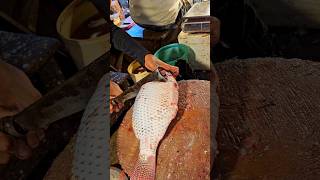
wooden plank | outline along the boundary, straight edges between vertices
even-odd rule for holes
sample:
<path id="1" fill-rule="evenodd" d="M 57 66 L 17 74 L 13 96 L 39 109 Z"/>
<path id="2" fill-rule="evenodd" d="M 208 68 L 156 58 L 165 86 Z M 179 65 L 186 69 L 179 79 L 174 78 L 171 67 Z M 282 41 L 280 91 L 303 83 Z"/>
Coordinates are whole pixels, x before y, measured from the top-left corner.
<path id="1" fill-rule="evenodd" d="M 38 12 L 39 4 L 39 0 L 26 0 L 28 1 L 24 1 L 24 3 L 18 3 L 18 9 L 21 11 L 18 13 L 14 13 L 14 15 L 15 19 L 23 24 L 29 29 L 33 32 L 36 32 L 37 23 L 38 19 Z"/>
<path id="2" fill-rule="evenodd" d="M 30 33 L 33 32 L 28 29 L 23 25 L 18 22 L 6 14 L 0 11 L 0 18 L 2 18 L 17 28 L 23 32 L 28 33 Z"/>
<path id="3" fill-rule="evenodd" d="M 36 32 L 36 28 L 38 19 L 39 0 L 33 0 L 19 1 L 13 0 L 15 1 L 5 1 L 0 3 L 0 11 L 6 15 L 5 18 L 7 21 L 9 16 L 10 23 L 13 23 L 13 25 L 21 24 L 21 25 L 26 27 L 33 32 Z"/>
<path id="4" fill-rule="evenodd" d="M 6 14 L 11 16 L 14 12 L 16 4 L 20 2 L 17 0 L 11 0 L 9 1 L 0 1 L 0 11 Z"/>

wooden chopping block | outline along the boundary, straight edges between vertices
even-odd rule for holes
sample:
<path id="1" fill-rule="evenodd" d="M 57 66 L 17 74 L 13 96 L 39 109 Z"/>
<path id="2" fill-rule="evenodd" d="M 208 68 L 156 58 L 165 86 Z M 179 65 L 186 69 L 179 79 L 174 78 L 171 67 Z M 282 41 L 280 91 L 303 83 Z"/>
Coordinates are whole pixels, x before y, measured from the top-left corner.
<path id="1" fill-rule="evenodd" d="M 44 178 L 44 180 L 70 180 L 73 178 L 72 173 L 72 166 L 74 150 L 75 142 L 75 137 L 73 137 L 65 148 L 58 156 L 54 161 Z"/>
<path id="2" fill-rule="evenodd" d="M 220 91 L 220 103 L 221 101 L 218 134 L 219 150 L 220 154 L 217 160 L 217 165 L 222 179 L 253 179 L 258 180 L 263 179 L 319 179 L 320 175 L 320 102 L 320 63 L 298 59 L 268 58 L 254 58 L 241 60 L 237 59 L 215 64 L 221 82 Z"/>
<path id="3" fill-rule="evenodd" d="M 205 87 L 198 89 L 197 87 L 197 83 L 191 86 L 185 86 L 188 84 L 181 85 L 180 88 L 186 91 L 192 91 L 193 88 L 195 92 L 198 92 L 198 96 L 193 96 L 192 94 L 188 94 L 192 97 L 189 97 L 187 102 L 180 102 L 184 108 L 186 106 L 192 101 L 198 97 L 201 92 L 209 93 L 209 89 L 212 91 L 210 96 L 211 100 L 211 107 L 215 107 L 217 109 L 211 112 L 211 117 L 212 117 L 210 126 L 208 126 L 208 119 L 202 117 L 205 110 L 208 114 L 208 109 L 200 110 L 202 109 L 196 111 L 187 113 L 180 110 L 180 113 L 186 113 L 186 117 L 195 116 L 198 118 L 193 119 L 195 125 L 188 130 L 184 130 L 184 132 L 188 131 L 190 135 L 193 128 L 198 130 L 203 126 L 207 131 L 209 127 L 214 131 L 215 131 L 218 118 L 218 110 L 219 106 L 217 94 L 216 87 L 218 83 L 218 79 L 216 71 L 213 66 L 211 77 L 211 84 L 209 85 L 208 81 L 199 81 L 201 82 L 205 82 Z M 73 138 L 69 144 L 59 155 L 55 160 L 46 175 L 45 180 L 56 180 L 54 179 L 68 180 L 72 177 L 71 172 L 73 157 L 73 147 L 75 142 Z M 120 132 L 119 128 L 117 132 L 110 137 L 110 158 L 111 164 L 115 164 L 119 162 L 116 152 L 117 137 L 115 136 Z M 208 148 L 210 135 L 212 141 L 215 137 L 215 133 L 212 133 L 203 135 L 206 139 L 201 140 L 206 144 L 201 146 L 205 146 Z M 200 143 L 196 142 L 192 147 L 200 148 L 201 147 Z M 133 133 L 132 131 L 129 137 L 135 140 L 133 144 L 138 142 L 135 138 L 132 137 Z M 206 120 L 205 123 L 199 123 L 196 119 Z M 204 98 L 205 103 L 209 103 L 209 98 Z M 210 163 L 210 159 L 203 159 L 206 163 Z M 182 131 L 183 127 L 181 129 L 177 129 L 175 134 Z M 133 110 L 130 110 L 128 114 L 131 116 Z M 126 122 L 131 121 L 127 115 Z M 205 170 L 206 171 L 210 171 L 209 165 Z M 206 155 L 207 158 L 210 156 L 209 151 Z M 204 106 L 204 103 L 200 104 L 192 104 L 195 105 L 200 105 Z M 184 97 L 186 93 L 184 93 L 179 95 Z M 195 140 L 200 138 L 199 136 L 195 136 Z M 208 104 L 205 104 L 206 108 L 209 108 Z M 213 159 L 211 159 L 211 164 L 213 163 Z M 213 140 L 210 145 L 214 144 Z M 171 126 L 175 125 L 173 122 Z M 184 137 L 181 135 L 180 139 Z M 202 173 L 207 175 L 209 173 Z M 129 142 L 132 139 L 128 139 Z M 173 153 L 176 150 L 172 150 Z M 211 123 L 214 121 L 216 123 Z M 174 179 L 174 176 L 171 177 Z M 198 168 L 202 170 L 204 169 Z M 204 156 L 204 154 L 201 155 Z M 213 156 L 210 157 L 213 158 Z"/>
<path id="4" fill-rule="evenodd" d="M 210 172 L 211 168 L 210 161 L 210 95 L 210 81 L 194 80 L 190 80 L 186 81 L 179 81 L 179 108 L 177 116 L 171 123 L 165 135 L 158 148 L 157 155 L 156 179 L 160 180 L 165 179 L 210 179 Z M 138 145 L 138 141 L 134 134 L 132 127 L 132 109 L 130 109 L 126 115 L 118 131 L 117 150 L 120 163 L 122 167 L 128 174 L 132 171 L 138 157 L 139 148 Z"/>

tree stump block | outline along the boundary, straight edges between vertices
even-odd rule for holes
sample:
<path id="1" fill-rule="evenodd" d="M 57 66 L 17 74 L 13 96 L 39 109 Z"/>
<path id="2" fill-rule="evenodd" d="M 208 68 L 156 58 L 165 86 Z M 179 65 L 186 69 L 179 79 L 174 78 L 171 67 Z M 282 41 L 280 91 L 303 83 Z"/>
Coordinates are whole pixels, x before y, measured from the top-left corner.
<path id="1" fill-rule="evenodd" d="M 172 131 L 172 134 L 179 139 L 177 140 L 172 139 L 169 134 L 166 141 L 162 147 L 169 146 L 173 146 L 169 153 L 175 153 L 180 154 L 179 158 L 183 158 L 186 152 L 188 156 L 184 158 L 186 163 L 182 161 L 184 168 L 173 173 L 169 179 L 174 179 L 182 171 L 186 172 L 186 169 L 191 170 L 184 174 L 184 179 L 190 179 L 189 174 L 193 175 L 192 179 L 198 179 L 200 174 L 205 179 L 209 179 L 209 174 L 214 160 L 209 157 L 216 152 L 210 152 L 211 149 L 215 150 L 216 148 L 212 140 L 215 138 L 215 132 L 218 119 L 218 111 L 219 105 L 217 92 L 218 78 L 214 68 L 211 75 L 211 81 L 201 81 L 197 80 L 185 81 L 180 82 L 181 86 L 180 87 L 182 93 L 180 93 L 180 108 L 179 112 L 184 118 L 177 119 L 173 122 L 171 124 L 168 131 Z M 55 160 L 44 179 L 49 180 L 59 179 L 64 180 L 70 179 L 71 175 L 71 170 L 73 158 L 73 150 L 74 140 L 71 140 L 69 144 L 59 155 Z M 137 141 L 134 136 L 133 131 L 131 131 L 128 138 L 124 142 L 122 150 L 124 156 L 128 156 L 129 160 L 127 164 L 137 156 L 132 157 L 130 153 L 126 154 L 126 151 L 132 150 L 137 153 L 134 148 L 137 148 Z M 110 158 L 109 158 L 111 165 L 118 163 L 120 158 L 116 154 L 117 135 L 124 132 L 118 129 L 112 136 L 110 139 Z M 125 119 L 124 119 L 126 126 L 131 126 L 131 122 L 132 108 L 127 114 Z M 162 169 L 165 169 L 165 162 L 170 160 L 171 156 L 162 156 Z M 195 161 L 202 164 L 202 166 L 195 167 L 190 161 Z M 210 120 L 210 108 L 213 109 Z M 173 168 L 167 172 L 177 170 Z M 184 150 L 180 152 L 175 152 L 180 149 Z M 164 176 L 158 176 L 162 180 Z M 178 164 L 173 164 L 174 168 Z M 198 154 L 191 153 L 196 151 Z M 185 144 L 184 142 L 189 142 L 189 144 Z M 168 175 L 167 173 L 163 173 L 163 175 Z M 181 124 L 176 126 L 175 124 Z"/>
<path id="2" fill-rule="evenodd" d="M 219 150 L 220 154 L 218 159 L 217 168 L 218 172 L 223 178 L 232 179 L 319 179 L 320 173 L 320 64 L 316 62 L 296 59 L 268 58 L 254 58 L 256 59 L 236 60 L 232 60 L 221 63 L 215 64 L 220 80 L 220 112 L 218 134 Z"/>
<path id="3" fill-rule="evenodd" d="M 186 81 L 179 81 L 179 101 L 178 105 L 179 109 L 176 117 L 171 123 L 167 131 L 165 136 L 160 143 L 158 147 L 157 154 L 156 179 L 160 180 L 165 179 L 211 179 L 209 178 L 211 168 L 210 161 L 210 81 L 196 80 L 188 80 Z M 130 175 L 137 160 L 139 151 L 139 143 L 133 131 L 132 124 L 132 107 L 126 115 L 118 131 L 117 148 L 119 161 L 123 169 Z"/>
<path id="4" fill-rule="evenodd" d="M 44 178 L 44 180 L 69 180 L 73 178 L 72 173 L 72 165 L 74 153 L 75 139 L 75 137 L 73 137 L 65 148 L 57 157 L 52 164 L 52 165 L 48 171 Z"/>

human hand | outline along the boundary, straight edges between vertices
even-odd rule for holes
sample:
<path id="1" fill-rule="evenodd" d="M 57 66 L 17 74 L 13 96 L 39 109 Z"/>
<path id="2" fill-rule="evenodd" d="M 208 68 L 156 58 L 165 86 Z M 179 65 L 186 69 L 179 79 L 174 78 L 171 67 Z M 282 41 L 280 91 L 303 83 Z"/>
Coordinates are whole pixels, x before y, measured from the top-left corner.
<path id="1" fill-rule="evenodd" d="M 147 54 L 145 57 L 145 67 L 151 71 L 154 71 L 160 67 L 172 73 L 173 76 L 176 77 L 179 75 L 179 68 L 175 66 L 170 65 L 162 61 L 153 55 L 151 54 Z"/>
<path id="2" fill-rule="evenodd" d="M 25 140 L 12 137 L 4 133 L 0 132 L 0 164 L 7 164 L 10 160 L 12 156 L 14 156 L 22 160 L 28 159 L 32 154 L 32 149 L 36 148 L 40 143 L 43 138 L 44 140 L 44 131 L 43 130 L 39 130 L 35 131 L 29 131 L 25 137 Z"/>
<path id="3" fill-rule="evenodd" d="M 0 121 L 4 120 L 5 117 L 10 117 L 22 111 L 36 101 L 41 98 L 41 94 L 32 84 L 28 77 L 20 70 L 11 65 L 6 63 L 0 59 L 0 77 L 1 81 L 0 96 Z M 40 142 L 44 137 L 44 130 L 40 130 L 36 131 L 32 131 L 28 132 L 26 136 L 21 139 L 15 138 L 0 131 L 0 164 L 7 164 L 14 155 L 19 159 L 26 159 L 30 157 L 32 153 L 32 149 L 38 146 Z"/>
<path id="4" fill-rule="evenodd" d="M 117 83 L 116 83 L 112 81 L 110 81 L 110 113 L 117 112 L 119 112 L 124 105 L 122 104 L 118 104 L 117 106 L 113 106 L 111 102 L 112 99 L 118 96 L 123 92 Z"/>

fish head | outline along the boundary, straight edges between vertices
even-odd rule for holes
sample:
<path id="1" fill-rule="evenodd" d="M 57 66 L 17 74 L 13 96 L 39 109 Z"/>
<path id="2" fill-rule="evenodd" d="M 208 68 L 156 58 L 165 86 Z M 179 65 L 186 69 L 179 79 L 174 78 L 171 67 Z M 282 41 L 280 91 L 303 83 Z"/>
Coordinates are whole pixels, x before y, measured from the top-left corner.
<path id="1" fill-rule="evenodd" d="M 172 74 L 173 73 L 171 73 L 168 71 L 160 67 L 159 66 L 158 70 L 160 74 L 165 80 L 166 81 L 172 81 L 176 82 L 176 80 Z"/>

